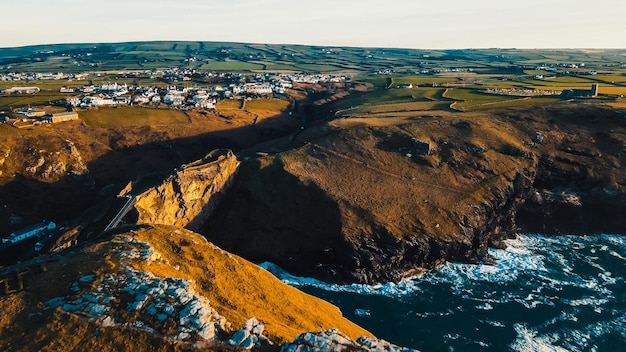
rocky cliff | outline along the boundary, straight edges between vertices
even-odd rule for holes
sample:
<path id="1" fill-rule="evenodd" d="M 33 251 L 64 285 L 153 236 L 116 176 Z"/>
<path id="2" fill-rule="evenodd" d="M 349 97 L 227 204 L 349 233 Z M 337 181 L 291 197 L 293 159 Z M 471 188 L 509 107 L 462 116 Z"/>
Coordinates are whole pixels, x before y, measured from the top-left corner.
<path id="1" fill-rule="evenodd" d="M 336 350 L 351 350 L 353 340 L 364 346 L 393 346 L 383 341 L 375 340 L 371 334 L 344 318 L 335 306 L 284 284 L 264 270 L 207 242 L 203 237 L 189 231 L 172 227 L 157 226 L 150 229 L 140 229 L 109 237 L 64 254 L 40 258 L 0 272 L 2 284 L 20 277 L 24 290 L 8 294 L 0 291 L 0 349 L 7 351 L 57 350 L 147 351 L 218 350 L 249 350 L 278 351 L 282 344 L 307 331 L 325 331 L 335 328 L 345 335 L 334 332 L 344 346 Z M 302 344 L 298 338 L 293 344 Z"/>
<path id="2" fill-rule="evenodd" d="M 138 223 L 170 225 L 189 228 L 193 230 L 197 229 L 203 224 L 214 209 L 228 187 L 239 166 L 239 162 L 234 154 L 228 150 L 215 150 L 199 161 L 184 165 L 160 184 L 136 196 L 135 201 L 135 207 L 139 214 Z"/>
<path id="3" fill-rule="evenodd" d="M 302 147 L 244 163 L 230 195 L 202 231 L 210 240 L 253 261 L 271 261 L 296 274 L 317 277 L 328 281 L 369 282 L 394 281 L 435 268 L 444 261 L 489 262 L 488 247 L 502 245 L 502 240 L 520 231 L 518 222 L 528 229 L 534 224 L 545 224 L 545 217 L 535 215 L 561 204 L 544 195 L 542 202 L 532 203 L 543 190 L 554 193 L 558 187 L 566 187 L 570 193 L 584 193 L 587 209 L 607 198 L 593 198 L 591 194 L 613 192 L 614 204 L 622 204 L 612 210 L 604 206 L 603 218 L 619 218 L 618 209 L 623 209 L 626 178 L 623 167 L 626 130 L 623 117 L 608 109 L 581 107 L 563 110 L 510 110 L 500 115 L 458 114 L 410 119 L 350 119 L 334 121 L 331 125 L 309 130 L 300 136 Z M 585 150 L 601 149 L 602 159 L 586 156 Z M 590 227 L 569 227 L 576 233 L 582 233 Z M 610 143 L 597 137 L 607 130 Z M 428 148 L 416 148 L 415 140 L 428 144 Z M 612 230 L 626 231 L 623 221 Z M 531 216 L 516 218 L 520 209 Z M 606 226 L 594 226 L 594 232 L 606 230 Z M 578 219 L 591 218 L 596 212 Z M 546 138 L 538 140 L 538 131 Z"/>

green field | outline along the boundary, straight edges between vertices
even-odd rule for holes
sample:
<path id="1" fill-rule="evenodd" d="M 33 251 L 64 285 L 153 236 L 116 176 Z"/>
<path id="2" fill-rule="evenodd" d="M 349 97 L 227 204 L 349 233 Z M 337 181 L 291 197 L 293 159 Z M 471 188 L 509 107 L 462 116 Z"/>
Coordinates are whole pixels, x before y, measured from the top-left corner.
<path id="1" fill-rule="evenodd" d="M 381 88 L 368 92 L 362 92 L 354 93 L 336 103 L 336 107 L 339 109 L 348 109 L 364 105 L 375 105 L 423 101 L 423 102 L 445 100 L 448 100 L 442 96 L 445 89 L 441 88 L 424 88 L 402 89 L 379 89 Z"/>
<path id="2" fill-rule="evenodd" d="M 129 107 L 127 108 L 106 108 L 87 110 L 79 112 L 79 117 L 83 119 L 86 124 L 97 127 L 135 126 L 142 125 L 161 125 L 184 124 L 191 122 L 185 113 L 175 110 L 169 110 L 142 108 L 135 108 Z"/>
<path id="3" fill-rule="evenodd" d="M 514 99 L 514 97 L 503 96 L 488 94 L 483 93 L 477 90 L 473 89 L 449 88 L 443 95 L 444 97 L 466 103 L 469 105 L 483 104 L 488 103 L 510 100 Z"/>
<path id="4" fill-rule="evenodd" d="M 66 96 L 57 94 L 55 95 L 39 94 L 34 95 L 24 95 L 2 96 L 0 98 L 0 110 L 6 110 L 19 108 L 31 106 L 33 107 L 35 106 L 50 105 L 50 104 L 60 100 L 64 100 Z"/>
<path id="5" fill-rule="evenodd" d="M 392 82 L 392 87 L 398 85 L 407 84 L 411 84 L 421 86 L 432 86 L 438 84 L 442 84 L 459 83 L 459 78 L 452 76 L 448 77 L 434 76 L 406 76 L 402 77 L 393 77 Z"/>
<path id="6" fill-rule="evenodd" d="M 299 71 L 301 70 L 297 67 L 293 65 L 285 63 L 260 62 L 257 63 L 264 65 L 266 71 Z"/>
<path id="7" fill-rule="evenodd" d="M 578 71 L 596 70 L 600 73 L 624 71 L 619 65 L 626 60 L 624 49 L 587 50 L 547 49 L 526 50 L 518 49 L 481 49 L 437 50 L 341 47 L 325 48 L 316 46 L 232 43 L 224 42 L 199 42 L 162 41 L 158 42 L 144 42 L 42 45 L 16 48 L 0 48 L 0 61 L 12 71 L 49 72 L 79 72 L 179 67 L 184 68 L 201 68 L 211 70 L 239 70 L 243 71 L 272 70 L 276 71 L 291 70 L 314 72 L 331 72 L 345 70 L 354 70 L 365 73 L 392 68 L 398 72 L 446 68 L 473 68 L 475 72 L 503 73 L 510 70 L 511 64 L 526 65 L 525 69 L 531 70 L 537 65 L 547 64 L 559 67 L 559 71 L 567 70 L 560 64 L 585 63 Z"/>
<path id="8" fill-rule="evenodd" d="M 29 81 L 0 81 L 0 90 L 7 89 L 12 87 L 29 86 L 34 86 L 40 88 L 42 92 L 59 93 L 60 88 L 65 87 L 73 87 L 75 88 L 84 86 L 89 85 L 89 81 L 84 80 L 82 81 L 55 80 L 54 80 L 33 80 Z"/>
<path id="9" fill-rule="evenodd" d="M 449 110 L 449 103 L 441 101 L 427 101 L 425 102 L 412 102 L 404 103 L 386 104 L 366 106 L 362 106 L 352 109 L 342 111 L 337 114 L 338 117 L 385 113 L 395 113 L 417 111 L 445 110 Z"/>
<path id="10" fill-rule="evenodd" d="M 516 81 L 507 79 L 507 80 L 484 79 L 474 84 L 474 88 L 480 88 L 484 89 L 489 88 L 526 88 L 528 85 L 524 82 Z"/>
<path id="11" fill-rule="evenodd" d="M 341 69 L 340 67 L 326 64 L 312 64 L 306 63 L 308 64 L 296 64 L 295 66 L 302 71 L 311 72 L 315 73 L 318 72 L 328 72 L 337 71 Z"/>
<path id="12" fill-rule="evenodd" d="M 481 104 L 474 105 L 465 103 L 458 103 L 454 105 L 454 108 L 464 111 L 475 111 L 493 109 L 498 108 L 502 108 L 524 106 L 543 105 L 554 104 L 563 101 L 563 99 L 558 97 L 539 96 L 541 97 L 521 98 L 516 98 L 511 100 Z"/>
<path id="13" fill-rule="evenodd" d="M 228 71 L 242 71 L 263 70 L 265 69 L 265 65 L 254 63 L 238 61 L 213 61 L 215 62 L 210 62 L 201 66 L 203 70 Z"/>

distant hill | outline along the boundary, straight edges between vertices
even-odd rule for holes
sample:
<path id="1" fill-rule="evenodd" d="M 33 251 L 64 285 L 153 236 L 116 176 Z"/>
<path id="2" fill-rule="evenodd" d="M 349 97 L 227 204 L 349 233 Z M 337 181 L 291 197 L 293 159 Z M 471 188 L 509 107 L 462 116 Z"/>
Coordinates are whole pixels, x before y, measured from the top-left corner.
<path id="1" fill-rule="evenodd" d="M 0 71 L 71 72 L 121 70 L 141 70 L 168 67 L 184 67 L 209 70 L 258 71 L 293 71 L 326 72 L 344 71 L 367 72 L 392 69 L 399 72 L 443 64 L 456 67 L 465 67 L 481 62 L 483 67 L 502 68 L 507 66 L 569 63 L 593 65 L 618 65 L 624 62 L 625 49 L 561 50 L 486 49 L 425 50 L 393 48 L 325 47 L 317 46 L 214 42 L 155 41 L 151 42 L 63 44 L 53 44 L 0 49 Z"/>

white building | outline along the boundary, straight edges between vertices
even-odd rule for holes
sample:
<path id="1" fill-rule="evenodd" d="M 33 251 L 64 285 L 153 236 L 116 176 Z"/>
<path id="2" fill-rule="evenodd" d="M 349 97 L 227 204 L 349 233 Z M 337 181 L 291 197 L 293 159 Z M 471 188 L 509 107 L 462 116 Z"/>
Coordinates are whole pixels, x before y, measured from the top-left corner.
<path id="1" fill-rule="evenodd" d="M 15 112 L 18 114 L 20 114 L 25 116 L 29 118 L 42 117 L 46 115 L 46 111 L 41 109 L 37 109 L 30 108 L 26 109 L 22 109 Z"/>
<path id="2" fill-rule="evenodd" d="M 1 92 L 4 94 L 32 94 L 37 93 L 41 90 L 37 87 L 12 87 Z"/>
<path id="3" fill-rule="evenodd" d="M 93 97 L 88 97 L 84 99 L 86 99 L 89 105 L 96 107 L 100 106 L 115 105 L 116 105 L 116 103 L 113 99 L 109 98 Z"/>
<path id="4" fill-rule="evenodd" d="M 174 106 L 179 106 L 183 104 L 184 102 L 184 98 L 182 95 L 178 95 L 169 93 L 163 98 L 163 102 L 166 104 Z"/>
<path id="5" fill-rule="evenodd" d="M 46 117 L 43 119 L 51 123 L 55 123 L 68 121 L 75 120 L 79 119 L 78 113 L 71 111 L 73 112 L 68 112 L 56 113 Z"/>
<path id="6" fill-rule="evenodd" d="M 2 243 L 16 243 L 32 237 L 37 236 L 48 231 L 52 230 L 56 228 L 56 223 L 49 221 L 43 221 L 39 223 L 22 229 L 21 229 L 10 234 L 9 238 L 2 239 Z"/>
<path id="7" fill-rule="evenodd" d="M 262 95 L 271 94 L 273 92 L 272 88 L 269 83 L 260 83 L 262 84 L 254 83 L 248 83 L 245 88 L 246 92 L 250 94 Z"/>
<path id="8" fill-rule="evenodd" d="M 135 95 L 132 100 L 133 100 L 133 103 L 140 104 L 146 104 L 150 102 L 150 98 L 148 96 L 142 95 Z"/>
<path id="9" fill-rule="evenodd" d="M 202 108 L 205 109 L 215 109 L 217 101 L 215 100 L 217 99 L 205 99 L 201 101 L 197 103 L 196 102 L 196 107 Z"/>
<path id="10" fill-rule="evenodd" d="M 81 101 L 82 100 L 78 97 L 70 97 L 66 98 L 67 103 L 75 107 L 80 105 Z"/>

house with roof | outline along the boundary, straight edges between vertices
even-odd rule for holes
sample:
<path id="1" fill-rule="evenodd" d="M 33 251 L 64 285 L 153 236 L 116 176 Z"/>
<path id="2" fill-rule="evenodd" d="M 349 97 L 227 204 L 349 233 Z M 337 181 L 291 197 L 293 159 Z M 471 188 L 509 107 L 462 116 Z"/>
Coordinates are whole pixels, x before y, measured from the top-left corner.
<path id="1" fill-rule="evenodd" d="M 36 87 L 12 87 L 1 92 L 4 94 L 34 94 L 40 92 L 40 88 Z"/>
<path id="2" fill-rule="evenodd" d="M 37 109 L 30 108 L 26 109 L 22 109 L 15 112 L 18 114 L 20 114 L 25 116 L 29 118 L 42 117 L 46 115 L 46 111 L 42 109 Z"/>
<path id="3" fill-rule="evenodd" d="M 45 234 L 50 231 L 56 229 L 56 224 L 51 221 L 44 221 L 30 226 L 16 231 L 10 234 L 8 238 L 2 239 L 2 244 L 14 244 L 24 240 Z"/>
<path id="4" fill-rule="evenodd" d="M 72 112 L 67 112 L 57 113 L 50 115 L 44 117 L 43 119 L 44 121 L 48 121 L 50 123 L 55 123 L 74 120 L 77 120 L 79 117 L 77 112 L 71 111 Z"/>
<path id="5" fill-rule="evenodd" d="M 184 96 L 175 94 L 169 93 L 163 98 L 163 102 L 166 104 L 174 106 L 179 106 L 183 104 L 184 102 Z"/>

